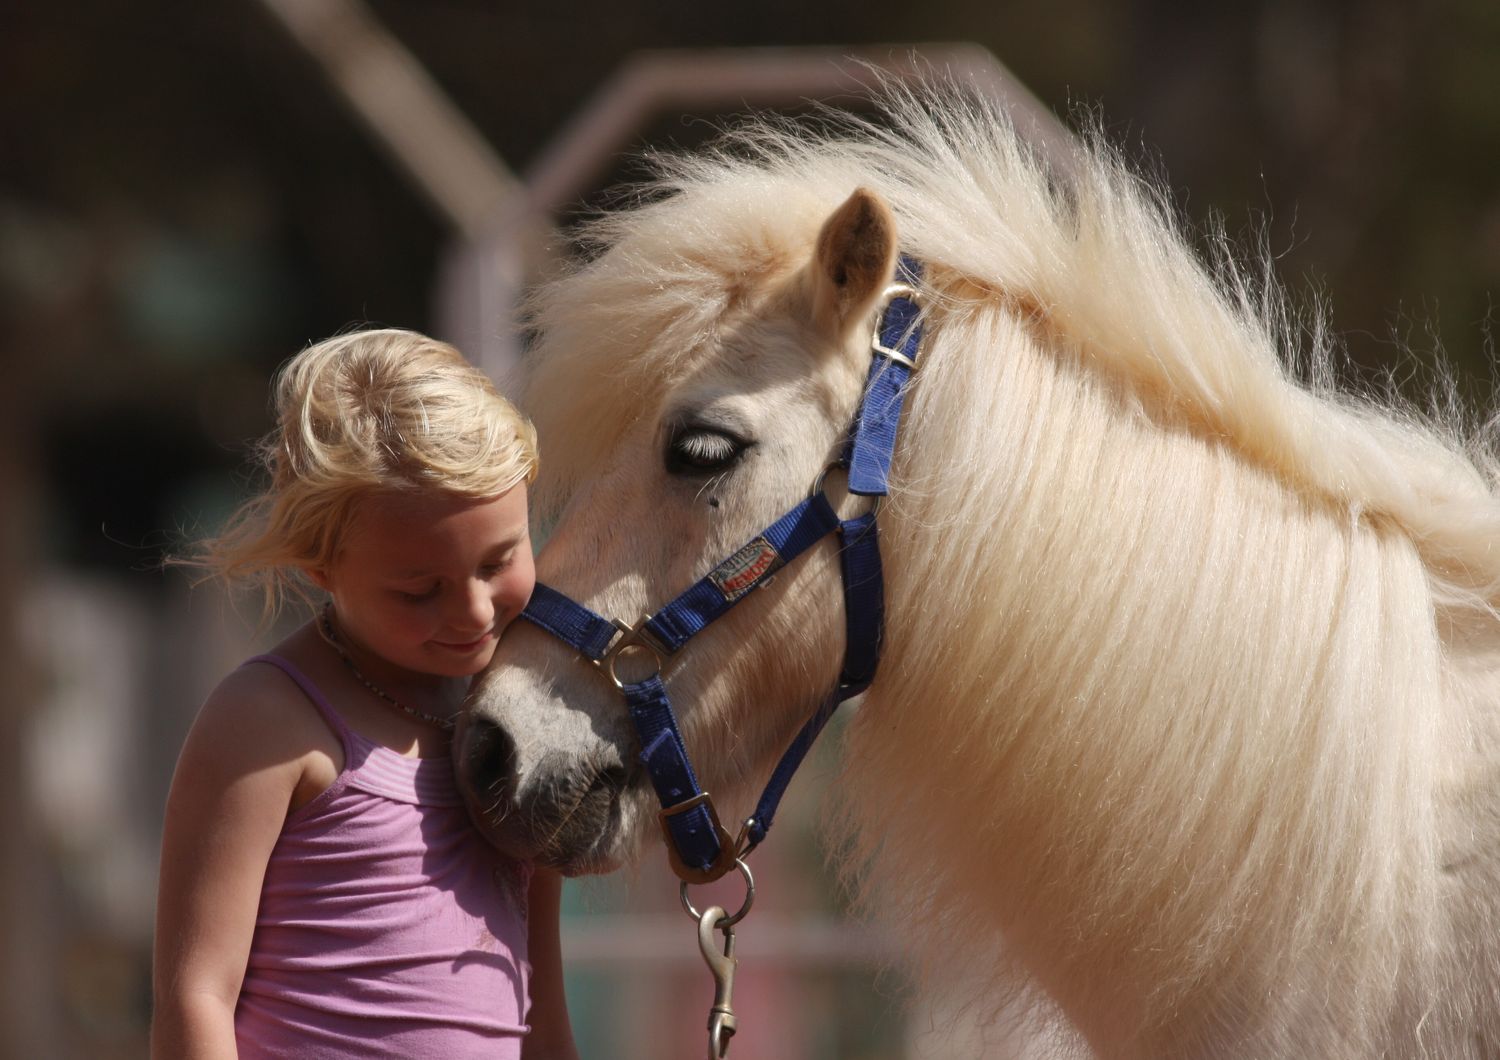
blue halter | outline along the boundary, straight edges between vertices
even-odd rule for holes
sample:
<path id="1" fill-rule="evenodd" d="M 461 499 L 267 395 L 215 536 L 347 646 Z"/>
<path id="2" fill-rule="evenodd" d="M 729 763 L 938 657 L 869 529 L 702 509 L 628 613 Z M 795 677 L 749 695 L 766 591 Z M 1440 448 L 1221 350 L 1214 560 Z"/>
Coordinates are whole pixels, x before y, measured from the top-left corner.
<path id="1" fill-rule="evenodd" d="M 872 361 L 843 455 L 830 468 L 847 469 L 849 493 L 876 498 L 873 508 L 856 517 L 841 521 L 823 491 L 823 474 L 808 497 L 672 601 L 630 626 L 601 616 L 540 582 L 521 616 L 570 645 L 607 674 L 623 694 L 639 740 L 640 756 L 661 803 L 660 817 L 673 869 L 685 882 L 700 883 L 718 879 L 765 839 L 781 798 L 798 766 L 838 705 L 864 691 L 873 680 L 879 660 L 884 621 L 884 591 L 876 520 L 880 498 L 885 496 L 903 402 L 924 333 L 917 293 L 921 265 L 903 254 L 872 342 Z M 701 789 L 692 769 L 662 677 L 663 663 L 695 635 L 829 533 L 839 533 L 846 626 L 846 651 L 839 682 L 786 749 L 737 841 L 719 823 L 710 795 Z M 642 680 L 626 682 L 616 673 L 619 658 L 632 650 L 652 657 L 656 671 Z"/>

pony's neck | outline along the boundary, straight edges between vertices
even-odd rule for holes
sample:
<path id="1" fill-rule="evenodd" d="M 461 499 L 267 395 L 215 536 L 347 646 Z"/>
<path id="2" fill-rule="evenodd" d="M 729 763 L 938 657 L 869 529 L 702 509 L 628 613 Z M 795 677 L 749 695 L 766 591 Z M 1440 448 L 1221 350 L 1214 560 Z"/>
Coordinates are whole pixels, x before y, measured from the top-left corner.
<path id="1" fill-rule="evenodd" d="M 879 898 L 931 940 L 954 939 L 980 922 L 1002 931 L 1022 962 L 1090 1033 L 1178 1046 L 1266 1016 L 1271 995 L 1293 1006 L 1327 994 L 1304 974 L 1339 968 L 1372 1005 L 1390 1001 L 1390 971 L 1414 960 L 1389 928 L 1431 898 L 1432 833 L 1426 765 L 1439 717 L 1439 661 L 1424 573 L 1409 541 L 1305 500 L 1219 443 L 1091 371 L 1084 359 L 1044 345 L 1031 326 L 1004 311 L 953 311 L 932 344 L 902 435 L 888 519 L 888 659 L 850 734 L 847 795 L 860 855 L 907 897 L 882 889 Z"/>

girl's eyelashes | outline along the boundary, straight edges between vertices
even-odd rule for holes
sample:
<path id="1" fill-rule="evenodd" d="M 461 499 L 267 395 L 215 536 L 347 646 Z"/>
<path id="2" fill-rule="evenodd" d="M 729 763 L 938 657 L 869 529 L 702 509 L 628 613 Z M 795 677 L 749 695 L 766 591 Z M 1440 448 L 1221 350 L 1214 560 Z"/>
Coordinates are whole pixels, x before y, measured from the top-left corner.
<path id="1" fill-rule="evenodd" d="M 435 583 L 426 589 L 414 591 L 410 590 L 394 590 L 397 597 L 411 603 L 420 603 L 433 599 L 437 594 L 439 586 Z"/>
<path id="2" fill-rule="evenodd" d="M 508 551 L 497 560 L 480 568 L 479 574 L 486 580 L 491 579 L 507 570 L 514 563 L 515 549 Z"/>
<path id="3" fill-rule="evenodd" d="M 442 587 L 442 581 L 434 581 L 431 585 L 420 589 L 396 589 L 392 590 L 399 599 L 413 604 L 429 601 L 438 595 Z M 514 563 L 515 551 L 513 548 L 496 560 L 480 567 L 476 572 L 482 580 L 489 581 L 505 572 Z"/>

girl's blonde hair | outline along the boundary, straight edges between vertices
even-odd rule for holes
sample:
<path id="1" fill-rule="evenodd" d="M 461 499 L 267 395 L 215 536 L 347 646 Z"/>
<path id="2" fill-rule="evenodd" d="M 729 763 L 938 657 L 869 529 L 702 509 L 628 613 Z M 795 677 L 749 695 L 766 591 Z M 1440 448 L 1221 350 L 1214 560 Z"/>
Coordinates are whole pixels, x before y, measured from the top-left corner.
<path id="1" fill-rule="evenodd" d="M 257 445 L 257 461 L 268 474 L 268 485 L 236 512 L 221 535 L 204 541 L 197 557 L 183 561 L 237 585 L 261 589 L 268 619 L 288 596 L 306 600 L 310 592 L 302 572 L 331 564 L 358 502 L 373 493 L 433 489 L 478 499 L 497 496 L 535 477 L 538 461 L 534 428 L 483 374 L 450 345 L 405 329 L 380 329 L 346 333 L 306 348 L 280 368 L 273 387 L 276 427 Z"/>

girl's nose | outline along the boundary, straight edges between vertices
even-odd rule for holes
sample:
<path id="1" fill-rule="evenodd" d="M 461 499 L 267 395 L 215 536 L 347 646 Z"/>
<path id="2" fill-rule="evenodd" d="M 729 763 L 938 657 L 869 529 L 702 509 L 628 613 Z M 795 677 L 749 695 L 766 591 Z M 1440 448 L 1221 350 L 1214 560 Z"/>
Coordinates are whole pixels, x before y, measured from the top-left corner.
<path id="1" fill-rule="evenodd" d="M 460 612 L 455 617 L 455 625 L 477 632 L 487 631 L 493 622 L 495 610 L 488 582 L 478 579 L 469 579 L 462 598 Z"/>

